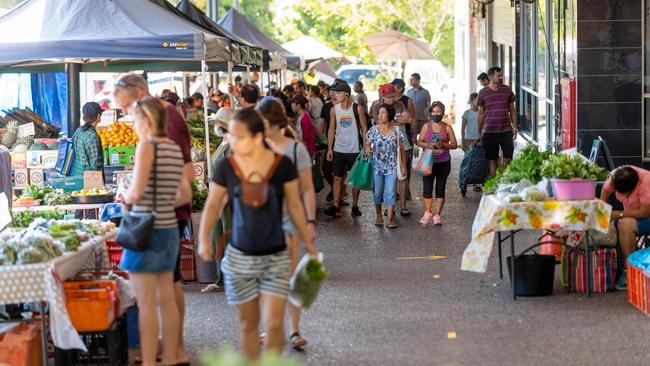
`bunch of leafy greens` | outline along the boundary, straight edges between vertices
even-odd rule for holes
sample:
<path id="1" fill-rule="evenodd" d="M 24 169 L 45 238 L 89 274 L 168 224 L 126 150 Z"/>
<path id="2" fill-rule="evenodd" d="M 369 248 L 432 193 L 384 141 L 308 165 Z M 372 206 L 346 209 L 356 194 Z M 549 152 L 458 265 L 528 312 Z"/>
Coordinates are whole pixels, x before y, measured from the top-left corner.
<path id="1" fill-rule="evenodd" d="M 528 146 L 521 151 L 516 159 L 512 160 L 505 170 L 500 181 L 501 183 L 510 184 L 514 184 L 523 180 L 527 180 L 536 185 L 542 178 L 541 169 L 542 165 L 552 154 L 550 151 L 540 152 L 535 144 L 530 143 Z"/>
<path id="2" fill-rule="evenodd" d="M 208 194 L 208 189 L 203 182 L 197 179 L 192 183 L 192 212 L 199 212 L 203 210 Z"/>
<path id="3" fill-rule="evenodd" d="M 498 169 L 495 176 L 488 178 L 486 182 L 484 183 L 483 187 L 483 191 L 485 195 L 495 194 L 498 188 L 498 185 L 502 177 L 503 171 L 502 169 Z"/>
<path id="4" fill-rule="evenodd" d="M 71 204 L 73 203 L 73 199 L 71 195 L 62 189 L 56 189 L 44 195 L 43 202 L 44 205 L 51 206 Z"/>
<path id="5" fill-rule="evenodd" d="M 35 212 L 28 210 L 21 212 L 16 212 L 12 213 L 12 227 L 16 228 L 20 228 L 27 227 L 37 218 L 53 219 L 57 220 L 61 220 L 65 217 L 63 213 L 55 210 L 49 211 L 43 211 Z"/>
<path id="6" fill-rule="evenodd" d="M 33 185 L 27 185 L 23 190 L 21 197 L 31 198 L 35 200 L 43 200 L 46 195 L 54 191 L 53 187 L 45 186 L 40 187 Z"/>
<path id="7" fill-rule="evenodd" d="M 579 156 L 572 157 L 564 154 L 552 154 L 541 166 L 541 173 L 542 177 L 562 179 L 571 179 L 575 178 L 603 180 L 607 178 L 607 173 L 605 169 Z"/>

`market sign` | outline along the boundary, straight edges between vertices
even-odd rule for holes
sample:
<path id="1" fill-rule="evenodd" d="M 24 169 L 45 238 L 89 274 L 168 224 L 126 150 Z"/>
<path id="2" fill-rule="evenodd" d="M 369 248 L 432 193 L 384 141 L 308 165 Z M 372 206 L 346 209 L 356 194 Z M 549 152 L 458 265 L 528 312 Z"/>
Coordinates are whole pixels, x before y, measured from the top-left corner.
<path id="1" fill-rule="evenodd" d="M 86 190 L 97 188 L 103 188 L 104 186 L 103 171 L 84 171 L 84 189 L 88 189 Z"/>
<path id="2" fill-rule="evenodd" d="M 18 126 L 18 138 L 22 137 L 33 136 L 35 135 L 35 127 L 33 121 L 29 123 Z"/>

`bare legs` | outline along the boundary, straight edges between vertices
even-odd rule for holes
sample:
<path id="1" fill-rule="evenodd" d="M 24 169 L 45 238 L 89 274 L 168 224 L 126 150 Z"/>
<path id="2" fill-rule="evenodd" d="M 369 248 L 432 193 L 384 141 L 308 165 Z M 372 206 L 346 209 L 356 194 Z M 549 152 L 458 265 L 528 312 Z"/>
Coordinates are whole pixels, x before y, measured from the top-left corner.
<path id="1" fill-rule="evenodd" d="M 181 361 L 184 362 L 188 360 L 188 356 L 186 350 L 184 346 L 184 324 L 185 306 L 185 302 L 183 290 L 181 282 L 177 280 L 174 285 L 175 298 L 179 314 L 179 325 L 178 344 L 177 348 L 176 357 L 177 361 Z"/>
<path id="2" fill-rule="evenodd" d="M 619 220 L 618 228 L 619 232 L 619 240 L 623 254 L 623 257 L 626 259 L 628 255 L 636 251 L 638 226 L 635 218 L 625 217 Z"/>
<path id="3" fill-rule="evenodd" d="M 445 203 L 445 198 L 436 198 L 436 209 L 435 214 L 440 215 L 441 215 L 441 213 Z"/>

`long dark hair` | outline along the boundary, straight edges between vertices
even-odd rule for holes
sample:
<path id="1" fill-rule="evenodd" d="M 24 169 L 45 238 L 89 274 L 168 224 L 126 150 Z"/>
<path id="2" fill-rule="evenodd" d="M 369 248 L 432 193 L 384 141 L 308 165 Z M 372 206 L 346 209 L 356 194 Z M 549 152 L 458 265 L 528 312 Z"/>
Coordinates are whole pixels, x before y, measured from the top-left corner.
<path id="1" fill-rule="evenodd" d="M 325 103 L 325 99 L 323 95 L 321 94 L 320 89 L 318 86 L 311 86 L 310 89 L 310 91 L 314 93 L 323 103 Z"/>
<path id="2" fill-rule="evenodd" d="M 236 113 L 232 120 L 234 120 L 245 125 L 247 130 L 254 136 L 260 133 L 264 136 L 265 134 L 265 128 L 262 116 L 258 113 L 252 108 L 245 108 Z"/>
<path id="3" fill-rule="evenodd" d="M 266 119 L 271 126 L 282 128 L 286 128 L 288 124 L 289 120 L 286 114 L 285 108 L 281 102 L 277 99 L 268 99 L 270 100 L 265 100 L 257 105 L 256 110 L 261 114 L 264 119 Z"/>

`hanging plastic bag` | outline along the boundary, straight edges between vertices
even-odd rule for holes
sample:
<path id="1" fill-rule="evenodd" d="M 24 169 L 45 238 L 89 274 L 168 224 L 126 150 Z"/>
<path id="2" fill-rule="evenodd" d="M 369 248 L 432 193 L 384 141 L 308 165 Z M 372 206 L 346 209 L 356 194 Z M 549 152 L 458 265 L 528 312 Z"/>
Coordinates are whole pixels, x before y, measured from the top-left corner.
<path id="1" fill-rule="evenodd" d="M 358 188 L 362 190 L 373 190 L 373 165 L 371 157 L 365 157 L 363 153 L 360 153 L 357 158 L 356 162 L 352 168 L 349 175 L 348 181 L 348 185 L 354 188 Z"/>
<path id="2" fill-rule="evenodd" d="M 433 162 L 434 158 L 432 150 L 427 148 L 423 152 L 418 160 L 415 168 L 415 172 L 419 175 L 423 177 L 431 175 L 432 171 Z"/>
<path id="3" fill-rule="evenodd" d="M 325 279 L 326 273 L 323 263 L 323 254 L 319 253 L 316 257 L 306 253 L 302 258 L 298 264 L 290 280 L 290 286 L 289 301 L 296 306 L 302 308 L 308 308 L 312 306 L 316 299 L 321 286 Z"/>

